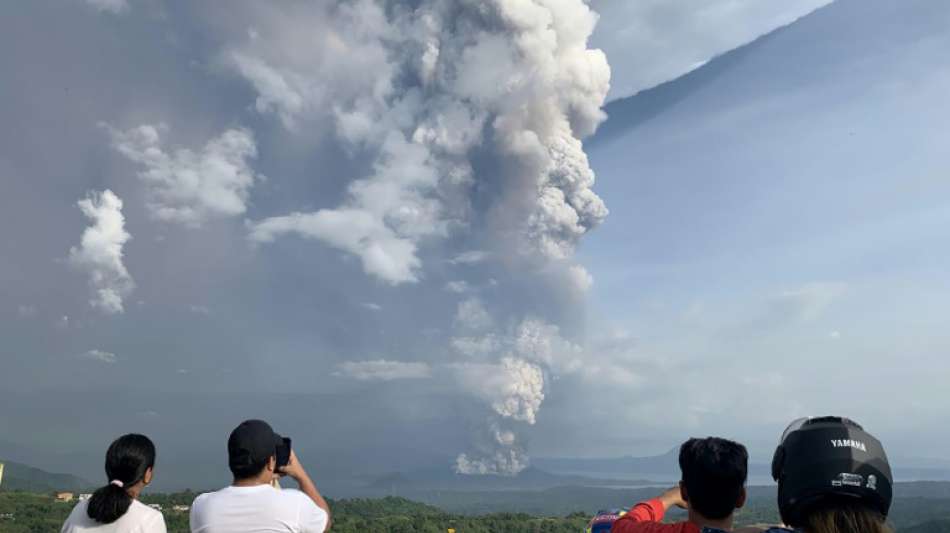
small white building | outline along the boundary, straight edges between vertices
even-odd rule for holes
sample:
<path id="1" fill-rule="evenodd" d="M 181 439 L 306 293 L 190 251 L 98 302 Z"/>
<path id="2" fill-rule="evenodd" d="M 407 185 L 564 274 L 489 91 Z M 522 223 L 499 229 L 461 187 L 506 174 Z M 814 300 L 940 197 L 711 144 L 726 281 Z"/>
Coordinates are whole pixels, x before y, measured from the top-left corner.
<path id="1" fill-rule="evenodd" d="M 55 501 L 60 502 L 67 503 L 73 501 L 75 495 L 71 492 L 58 492 L 55 496 Z"/>
<path id="2" fill-rule="evenodd" d="M 162 506 L 159 504 L 148 504 L 148 506 L 156 510 L 161 511 L 162 511 Z"/>
<path id="3" fill-rule="evenodd" d="M 174 505 L 172 508 L 173 511 L 178 512 L 183 512 L 181 513 L 187 512 L 190 510 L 190 506 L 186 505 Z"/>
<path id="4" fill-rule="evenodd" d="M 78 499 L 80 502 L 85 501 L 90 499 L 92 495 L 88 493 L 81 493 L 83 494 L 79 494 Z"/>

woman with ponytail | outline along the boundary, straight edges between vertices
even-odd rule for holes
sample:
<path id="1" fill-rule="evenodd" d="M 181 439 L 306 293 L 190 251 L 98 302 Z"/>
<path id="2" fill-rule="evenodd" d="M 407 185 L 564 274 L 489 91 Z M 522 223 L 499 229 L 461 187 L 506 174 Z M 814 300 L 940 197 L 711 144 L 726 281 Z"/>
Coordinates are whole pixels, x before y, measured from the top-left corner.
<path id="1" fill-rule="evenodd" d="M 138 497 L 144 487 L 151 483 L 156 456 L 155 445 L 145 435 L 129 434 L 116 439 L 110 446 L 106 454 L 105 469 L 109 483 L 95 491 L 91 498 L 78 504 L 73 510 L 63 526 L 61 533 L 166 533 L 166 528 L 162 514 L 138 501 Z"/>

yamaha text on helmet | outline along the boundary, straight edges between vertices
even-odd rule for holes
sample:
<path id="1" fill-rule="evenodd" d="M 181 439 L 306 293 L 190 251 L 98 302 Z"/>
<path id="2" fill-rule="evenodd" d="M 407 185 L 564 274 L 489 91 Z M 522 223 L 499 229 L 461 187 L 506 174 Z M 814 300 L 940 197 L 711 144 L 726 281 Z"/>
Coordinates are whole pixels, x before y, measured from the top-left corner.
<path id="1" fill-rule="evenodd" d="M 773 458 L 772 475 L 779 485 L 778 504 L 782 519 L 785 523 L 794 527 L 801 526 L 809 508 L 817 504 L 850 503 L 862 503 L 886 516 L 892 501 L 892 474 L 882 444 L 858 424 L 846 418 L 829 416 L 796 420 L 785 432 Z"/>

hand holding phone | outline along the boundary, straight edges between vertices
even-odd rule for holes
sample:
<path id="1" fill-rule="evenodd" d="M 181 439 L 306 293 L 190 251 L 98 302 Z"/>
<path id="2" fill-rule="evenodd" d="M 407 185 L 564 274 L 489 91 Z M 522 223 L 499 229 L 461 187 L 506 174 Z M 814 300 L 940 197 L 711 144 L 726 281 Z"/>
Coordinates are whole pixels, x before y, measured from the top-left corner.
<path id="1" fill-rule="evenodd" d="M 290 455 L 290 459 L 287 465 L 280 469 L 280 473 L 290 477 L 299 483 L 303 480 L 310 479 L 304 468 L 298 459 L 295 452 L 291 451 Z"/>
<path id="2" fill-rule="evenodd" d="M 291 443 L 291 439 L 288 437 L 282 437 L 282 443 L 277 446 L 276 451 L 276 462 L 275 471 L 279 474 L 285 474 L 284 468 L 290 463 L 292 450 Z"/>

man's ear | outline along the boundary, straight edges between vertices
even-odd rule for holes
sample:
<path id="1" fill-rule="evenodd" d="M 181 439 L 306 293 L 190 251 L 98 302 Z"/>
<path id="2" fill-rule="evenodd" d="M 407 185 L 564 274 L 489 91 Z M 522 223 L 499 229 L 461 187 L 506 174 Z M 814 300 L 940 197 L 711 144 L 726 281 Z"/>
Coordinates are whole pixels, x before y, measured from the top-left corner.
<path id="1" fill-rule="evenodd" d="M 683 501 L 688 503 L 689 501 L 688 492 L 686 487 L 683 481 L 679 481 L 679 485 L 681 497 Z"/>
<path id="2" fill-rule="evenodd" d="M 153 469 L 152 467 L 148 467 L 145 472 L 143 476 L 143 481 L 145 485 L 149 485 L 152 481 L 153 475 Z"/>
<path id="3" fill-rule="evenodd" d="M 277 466 L 276 457 L 277 456 L 273 455 L 268 458 L 268 460 L 266 468 L 269 472 L 276 473 Z"/>
<path id="4" fill-rule="evenodd" d="M 741 509 L 745 505 L 747 498 L 747 492 L 745 487 L 743 487 L 740 493 L 735 506 L 736 509 Z"/>

